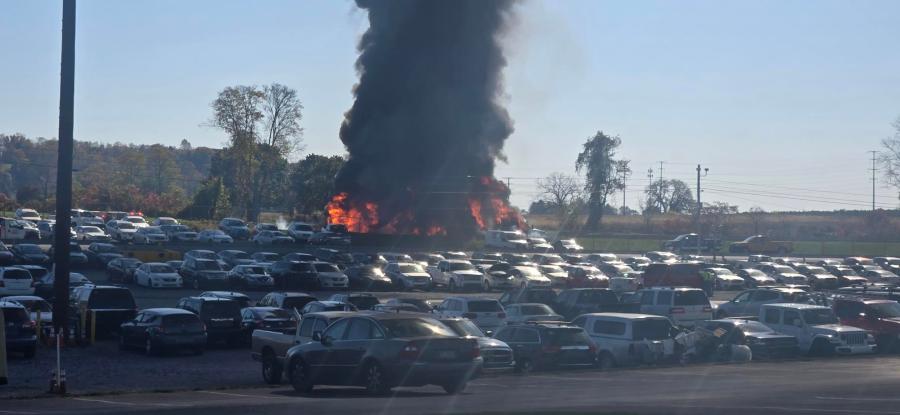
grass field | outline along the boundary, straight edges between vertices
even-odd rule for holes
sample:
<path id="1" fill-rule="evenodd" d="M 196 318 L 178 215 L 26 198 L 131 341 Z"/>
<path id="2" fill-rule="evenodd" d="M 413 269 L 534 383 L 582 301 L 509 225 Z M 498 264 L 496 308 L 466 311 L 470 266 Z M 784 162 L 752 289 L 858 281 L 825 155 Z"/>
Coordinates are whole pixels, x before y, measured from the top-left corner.
<path id="1" fill-rule="evenodd" d="M 801 257 L 830 257 L 863 256 L 871 257 L 882 256 L 900 256 L 900 242 L 859 242 L 837 241 L 795 241 L 794 246 L 794 251 L 789 255 Z M 621 253 L 642 253 L 661 249 L 664 239 L 638 238 L 634 239 L 629 238 L 578 237 L 578 241 L 586 250 L 595 251 Z M 723 247 L 723 253 L 727 254 L 727 247 L 730 242 L 724 242 Z"/>

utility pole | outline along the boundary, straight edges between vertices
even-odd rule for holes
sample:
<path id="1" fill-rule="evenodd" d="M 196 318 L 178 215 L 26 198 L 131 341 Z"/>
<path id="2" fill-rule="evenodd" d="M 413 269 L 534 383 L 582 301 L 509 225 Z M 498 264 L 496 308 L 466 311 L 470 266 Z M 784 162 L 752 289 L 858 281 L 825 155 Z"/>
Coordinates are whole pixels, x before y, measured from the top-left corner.
<path id="1" fill-rule="evenodd" d="M 623 198 L 622 203 L 621 214 L 625 216 L 626 208 L 627 208 L 625 196 L 626 196 L 627 180 L 630 172 L 626 162 L 625 169 L 621 170 L 622 176 L 622 196 Z"/>
<path id="2" fill-rule="evenodd" d="M 659 161 L 659 181 L 662 182 L 663 180 L 663 167 L 664 161 Z"/>
<path id="3" fill-rule="evenodd" d="M 702 206 L 701 199 L 701 185 L 700 181 L 701 177 L 701 166 L 702 165 L 698 164 L 696 169 L 697 175 L 696 181 L 697 179 L 696 195 L 697 201 L 695 221 L 695 228 L 697 231 L 697 255 L 700 255 L 702 249 L 701 244 L 702 240 L 702 236 L 700 232 L 700 219 Z M 706 168 L 704 173 L 708 173 L 708 168 Z"/>
<path id="4" fill-rule="evenodd" d="M 60 94 L 58 140 L 58 148 L 56 206 L 56 222 L 54 236 L 54 305 L 53 322 L 55 331 L 67 337 L 68 333 L 66 329 L 68 322 L 70 261 L 70 244 L 73 149 L 74 103 L 74 92 L 76 0 L 63 0 Z"/>
<path id="5" fill-rule="evenodd" d="M 872 155 L 872 168 L 870 169 L 872 172 L 872 179 L 871 177 L 872 185 L 872 208 L 873 212 L 876 209 L 875 204 L 875 199 L 876 177 L 876 159 L 877 151 L 873 150 L 869 151 Z"/>
<path id="6" fill-rule="evenodd" d="M 652 167 L 647 169 L 647 176 L 649 184 L 648 188 L 652 190 L 653 180 L 653 176 L 654 176 L 653 172 L 653 168 Z M 646 206 L 645 209 L 648 213 L 649 212 L 650 206 Z M 652 202 L 652 201 L 648 198 L 647 202 L 648 204 Z M 652 194 L 648 195 L 652 197 Z"/>

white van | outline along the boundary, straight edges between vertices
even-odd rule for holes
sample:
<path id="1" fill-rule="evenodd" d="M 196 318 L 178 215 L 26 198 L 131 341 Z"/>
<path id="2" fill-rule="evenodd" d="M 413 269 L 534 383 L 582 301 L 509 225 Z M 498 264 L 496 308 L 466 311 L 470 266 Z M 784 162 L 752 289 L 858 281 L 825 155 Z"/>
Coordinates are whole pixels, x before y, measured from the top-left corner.
<path id="1" fill-rule="evenodd" d="M 672 358 L 675 353 L 675 346 L 674 335 L 677 331 L 668 319 L 661 316 L 631 313 L 591 313 L 579 316 L 574 320 L 573 324 L 584 328 L 599 349 L 599 361 L 602 369 L 626 365 L 649 364 Z"/>
<path id="2" fill-rule="evenodd" d="M 520 232 L 514 231 L 489 230 L 485 234 L 485 247 L 522 251 L 527 250 L 528 246 L 527 238 Z"/>
<path id="3" fill-rule="evenodd" d="M 34 295 L 34 290 L 33 279 L 31 273 L 24 269 L 15 267 L 0 268 L 0 297 L 11 296 Z"/>
<path id="4" fill-rule="evenodd" d="M 713 319 L 712 307 L 706 294 L 703 290 L 697 288 L 669 287 L 654 287 L 638 291 L 642 313 L 668 317 L 674 325 L 690 327 L 701 321 Z"/>

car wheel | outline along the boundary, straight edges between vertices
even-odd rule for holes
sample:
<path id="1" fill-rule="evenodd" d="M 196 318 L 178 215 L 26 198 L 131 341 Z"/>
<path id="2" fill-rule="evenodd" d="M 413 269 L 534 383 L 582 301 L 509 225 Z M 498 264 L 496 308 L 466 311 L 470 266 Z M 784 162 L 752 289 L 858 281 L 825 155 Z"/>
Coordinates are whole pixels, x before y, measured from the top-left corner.
<path id="1" fill-rule="evenodd" d="M 276 360 L 274 353 L 267 349 L 263 354 L 262 361 L 262 373 L 264 381 L 268 384 L 273 385 L 281 383 L 282 377 L 282 370 Z"/>
<path id="2" fill-rule="evenodd" d="M 314 385 L 311 381 L 308 368 L 302 360 L 298 358 L 292 362 L 290 377 L 291 384 L 296 392 L 305 394 L 310 393 L 313 389 Z"/>
<path id="3" fill-rule="evenodd" d="M 609 370 L 615 367 L 615 362 L 612 355 L 605 352 L 600 354 L 599 359 L 598 365 L 601 370 Z"/>
<path id="4" fill-rule="evenodd" d="M 145 354 L 148 356 L 153 356 L 157 354 L 158 352 L 158 348 L 154 344 L 151 338 L 147 337 L 146 341 L 145 342 Z"/>
<path id="5" fill-rule="evenodd" d="M 456 284 L 455 280 L 451 279 L 449 282 L 448 286 L 448 290 L 451 292 L 456 292 L 457 290 Z"/>
<path id="6" fill-rule="evenodd" d="M 529 359 L 523 359 L 518 361 L 514 369 L 515 373 L 524 374 L 531 373 L 534 369 L 533 362 Z"/>
<path id="7" fill-rule="evenodd" d="M 455 382 L 449 383 L 442 385 L 442 389 L 443 388 L 447 394 L 453 395 L 458 394 L 464 391 L 467 385 L 467 381 L 461 381 L 459 382 Z"/>
<path id="8" fill-rule="evenodd" d="M 387 384 L 387 380 L 384 371 L 378 363 L 372 362 L 366 366 L 364 373 L 365 378 L 364 383 L 367 393 L 371 395 L 384 395 L 390 392 L 390 388 Z"/>
<path id="9" fill-rule="evenodd" d="M 827 357 L 833 355 L 835 351 L 834 347 L 830 343 L 823 339 L 816 339 L 813 343 L 809 351 L 809 355 L 819 357 Z"/>
<path id="10" fill-rule="evenodd" d="M 196 290 L 200 290 L 201 288 L 200 282 L 198 278 L 194 278 L 192 282 L 192 287 Z"/>

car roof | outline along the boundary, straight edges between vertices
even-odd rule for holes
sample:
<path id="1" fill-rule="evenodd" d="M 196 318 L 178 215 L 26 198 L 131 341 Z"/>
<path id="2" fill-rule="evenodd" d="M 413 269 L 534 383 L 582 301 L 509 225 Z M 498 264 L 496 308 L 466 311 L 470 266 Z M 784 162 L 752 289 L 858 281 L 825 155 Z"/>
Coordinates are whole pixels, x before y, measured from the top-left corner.
<path id="1" fill-rule="evenodd" d="M 22 295 L 18 296 L 7 296 L 3 298 L 3 300 L 8 301 L 17 301 L 22 300 L 33 301 L 37 300 L 46 301 L 42 297 L 30 295 Z"/>
<path id="2" fill-rule="evenodd" d="M 11 308 L 15 308 L 24 309 L 24 306 L 16 302 L 10 301 L 5 300 L 7 299 L 0 299 L 0 307 Z"/>
<path id="3" fill-rule="evenodd" d="M 281 295 L 285 297 L 309 297 L 316 298 L 310 294 L 302 292 L 274 292 L 271 294 Z"/>
<path id="4" fill-rule="evenodd" d="M 185 310 L 177 308 L 151 308 L 147 309 L 141 310 L 141 312 L 148 312 L 161 315 L 195 315 L 192 312 Z"/>
<path id="5" fill-rule="evenodd" d="M 191 299 L 207 301 L 226 302 L 231 302 L 235 300 L 228 298 L 209 296 L 192 296 L 186 298 Z"/>
<path id="6" fill-rule="evenodd" d="M 245 294 L 240 292 L 226 291 L 206 291 L 201 294 L 206 294 L 210 296 L 225 296 L 229 297 L 250 298 Z"/>
<path id="7" fill-rule="evenodd" d="M 803 310 L 808 309 L 829 309 L 828 307 L 819 305 L 804 304 L 798 303 L 774 303 L 772 304 L 763 304 L 762 307 L 769 307 L 791 309 L 799 309 Z"/>
<path id="8" fill-rule="evenodd" d="M 582 316 L 595 317 L 610 318 L 626 320 L 663 319 L 668 320 L 668 318 L 663 316 L 647 314 L 635 313 L 625 313 L 606 312 L 602 313 L 591 313 L 580 315 Z"/>

